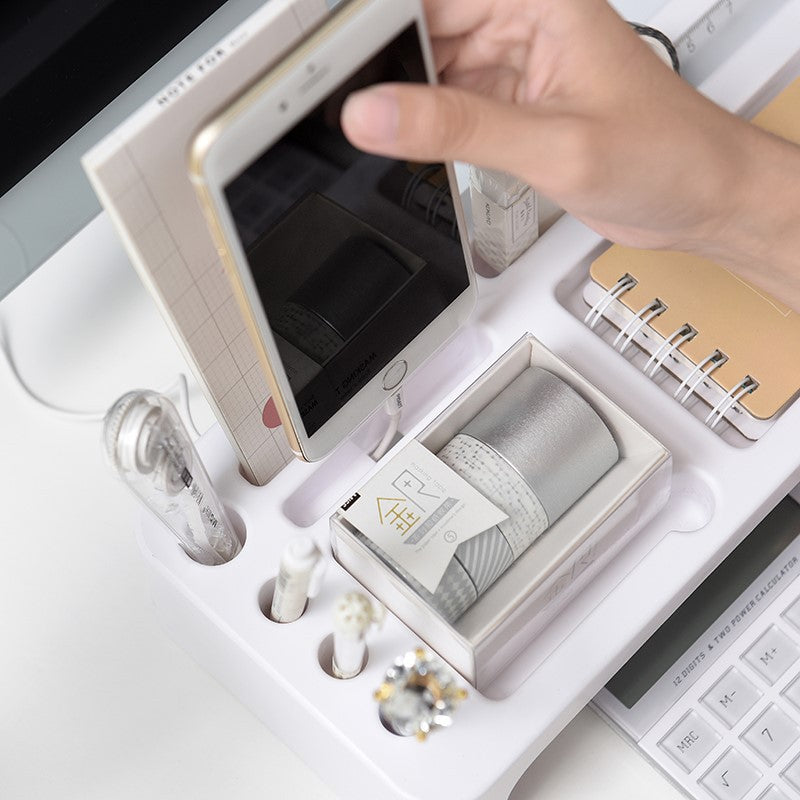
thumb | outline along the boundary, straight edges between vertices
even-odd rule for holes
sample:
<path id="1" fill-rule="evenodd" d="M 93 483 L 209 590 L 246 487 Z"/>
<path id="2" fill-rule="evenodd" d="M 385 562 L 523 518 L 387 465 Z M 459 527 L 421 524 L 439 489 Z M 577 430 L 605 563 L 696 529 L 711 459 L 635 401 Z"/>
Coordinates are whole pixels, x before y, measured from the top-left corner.
<path id="1" fill-rule="evenodd" d="M 344 133 L 355 146 L 365 151 L 396 158 L 424 161 L 463 161 L 518 174 L 523 171 L 531 173 L 531 153 L 546 152 L 547 148 L 536 146 L 545 141 L 547 125 L 535 122 L 539 116 L 532 110 L 453 87 L 409 84 L 385 84 L 351 94 L 344 105 L 341 120 Z"/>

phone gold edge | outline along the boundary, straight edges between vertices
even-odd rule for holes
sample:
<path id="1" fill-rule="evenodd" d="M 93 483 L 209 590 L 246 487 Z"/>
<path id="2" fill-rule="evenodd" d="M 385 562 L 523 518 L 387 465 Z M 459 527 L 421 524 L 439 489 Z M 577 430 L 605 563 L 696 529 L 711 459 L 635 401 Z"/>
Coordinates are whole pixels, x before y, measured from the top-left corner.
<path id="1" fill-rule="evenodd" d="M 243 89 L 232 103 L 202 126 L 193 138 L 189 154 L 189 171 L 193 181 L 196 185 L 200 182 L 205 184 L 202 168 L 211 148 L 223 132 L 236 118 L 250 109 L 257 100 L 310 54 L 323 41 L 344 25 L 355 13 L 363 7 L 370 4 L 374 0 L 351 0 L 309 35 L 297 48 L 292 50 Z"/>
<path id="2" fill-rule="evenodd" d="M 213 201 L 208 187 L 204 184 L 196 183 L 197 192 L 221 261 L 231 285 L 233 295 L 243 317 L 244 323 L 257 354 L 260 365 L 291 450 L 299 458 L 305 461 L 310 461 L 302 447 L 284 396 L 278 382 L 261 336 L 261 331 L 241 279 L 238 274 L 235 261 L 227 246 L 226 239 L 215 215 L 209 215 L 208 210 L 213 208 Z"/>
<path id="3" fill-rule="evenodd" d="M 233 257 L 208 184 L 203 171 L 203 166 L 210 150 L 226 128 L 240 115 L 246 112 L 258 99 L 312 52 L 320 42 L 331 35 L 349 20 L 355 13 L 373 0 L 352 0 L 348 4 L 310 35 L 305 41 L 247 87 L 224 111 L 205 124 L 192 140 L 188 161 L 189 173 L 221 261 L 232 287 L 233 294 L 242 314 L 290 448 L 295 455 L 304 461 L 312 460 L 304 449 L 262 338 L 262 334 Z"/>

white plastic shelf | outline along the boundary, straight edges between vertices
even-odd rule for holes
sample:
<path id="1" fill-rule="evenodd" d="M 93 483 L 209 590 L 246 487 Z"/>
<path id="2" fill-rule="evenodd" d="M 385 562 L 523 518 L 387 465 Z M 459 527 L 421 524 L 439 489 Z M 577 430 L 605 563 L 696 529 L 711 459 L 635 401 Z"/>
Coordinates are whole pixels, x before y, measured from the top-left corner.
<path id="1" fill-rule="evenodd" d="M 413 410 L 402 432 L 411 437 L 527 330 L 604 392 L 673 451 L 674 489 L 667 507 L 522 654 L 485 697 L 471 690 L 451 729 L 435 732 L 424 744 L 393 736 L 380 725 L 372 693 L 392 659 L 420 641 L 392 615 L 371 642 L 366 670 L 352 681 L 338 681 L 321 670 L 316 650 L 331 630 L 331 603 L 339 593 L 359 587 L 336 563 L 330 568 L 322 591 L 299 621 L 288 625 L 272 624 L 259 609 L 259 593 L 276 572 L 279 552 L 288 538 L 301 529 L 327 548 L 329 511 L 374 467 L 365 454 L 370 428 L 322 465 L 292 464 L 263 489 L 247 485 L 221 432 L 215 428 L 201 440 L 200 449 L 225 501 L 248 529 L 243 553 L 228 565 L 207 568 L 193 563 L 148 515 L 142 517 L 140 541 L 151 571 L 153 596 L 165 625 L 174 638 L 305 759 L 344 798 L 504 800 L 532 760 L 690 592 L 800 478 L 800 403 L 793 404 L 759 442 L 742 449 L 722 440 L 579 321 L 580 289 L 590 262 L 606 245 L 594 234 L 569 217 L 556 224 L 525 257 L 498 279 L 480 281 L 480 301 L 470 328 L 456 340 L 436 368 L 410 385 Z M 772 20 L 703 84 L 703 90 L 732 110 L 755 109 L 796 67 L 796 32 L 800 27 L 800 2 L 786 2 Z M 442 386 L 433 373 L 446 368 L 449 377 Z"/>

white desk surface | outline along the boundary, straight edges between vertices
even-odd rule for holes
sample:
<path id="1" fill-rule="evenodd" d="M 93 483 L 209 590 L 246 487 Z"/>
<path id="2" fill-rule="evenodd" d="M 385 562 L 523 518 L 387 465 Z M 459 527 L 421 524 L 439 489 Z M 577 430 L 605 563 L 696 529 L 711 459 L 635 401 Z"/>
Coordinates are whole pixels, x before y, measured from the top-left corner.
<path id="1" fill-rule="evenodd" d="M 0 795 L 4 800 L 166 798 L 218 799 L 332 800 L 334 795 L 315 774 L 162 632 L 149 602 L 146 575 L 131 528 L 136 500 L 105 465 L 100 440 L 101 424 L 66 419 L 37 407 L 18 390 L 4 364 L 0 361 L 0 525 L 4 547 L 0 570 Z M 0 310 L 19 369 L 36 392 L 62 407 L 103 411 L 122 393 L 134 388 L 164 388 L 188 368 L 103 215 L 0 304 Z M 588 709 L 583 711 L 536 761 L 512 793 L 513 800 L 625 799 L 674 800 L 683 796 Z M 191 398 L 201 430 L 214 420 L 195 387 Z"/>

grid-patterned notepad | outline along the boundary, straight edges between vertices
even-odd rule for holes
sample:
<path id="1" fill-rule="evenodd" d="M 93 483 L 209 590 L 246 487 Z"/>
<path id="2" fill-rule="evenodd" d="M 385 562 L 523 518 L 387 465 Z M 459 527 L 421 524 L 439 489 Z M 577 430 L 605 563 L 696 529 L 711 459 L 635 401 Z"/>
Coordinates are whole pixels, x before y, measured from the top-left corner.
<path id="1" fill-rule="evenodd" d="M 271 0 L 84 156 L 83 164 L 102 203 L 114 223 L 139 274 L 154 297 L 236 451 L 247 478 L 256 484 L 265 484 L 293 457 L 282 430 L 264 412 L 270 396 L 260 363 L 235 300 L 187 173 L 187 153 L 192 139 L 203 123 L 295 44 L 329 12 L 325 0 Z"/>

